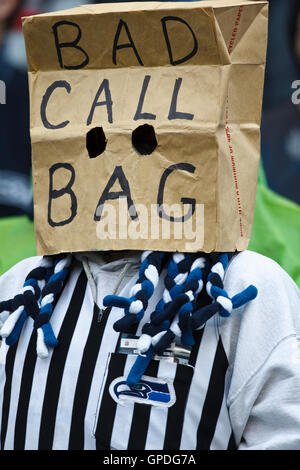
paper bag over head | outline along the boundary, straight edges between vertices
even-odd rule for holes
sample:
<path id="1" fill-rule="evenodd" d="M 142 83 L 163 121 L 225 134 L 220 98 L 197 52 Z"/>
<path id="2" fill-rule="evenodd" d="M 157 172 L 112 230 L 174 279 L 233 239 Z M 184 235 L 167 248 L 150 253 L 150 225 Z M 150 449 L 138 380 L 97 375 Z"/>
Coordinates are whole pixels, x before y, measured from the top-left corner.
<path id="1" fill-rule="evenodd" d="M 253 220 L 260 151 L 260 124 L 267 37 L 267 1 L 216 0 L 196 2 L 146 2 L 88 5 L 62 11 L 23 18 L 23 24 L 28 62 L 31 109 L 31 134 L 33 163 L 34 207 L 37 247 L 39 255 L 105 249 L 113 250 L 130 249 L 191 252 L 231 251 L 247 249 Z"/>

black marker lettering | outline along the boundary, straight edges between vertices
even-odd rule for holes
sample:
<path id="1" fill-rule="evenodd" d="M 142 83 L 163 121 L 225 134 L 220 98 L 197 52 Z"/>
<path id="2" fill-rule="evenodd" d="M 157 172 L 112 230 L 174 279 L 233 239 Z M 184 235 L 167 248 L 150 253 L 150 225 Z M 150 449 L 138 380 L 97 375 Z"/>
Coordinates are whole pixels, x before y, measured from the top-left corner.
<path id="1" fill-rule="evenodd" d="M 112 106 L 113 102 L 112 102 L 108 79 L 104 79 L 101 84 L 97 92 L 87 120 L 87 125 L 91 124 L 95 108 L 98 106 L 103 106 L 104 104 L 107 108 L 108 123 L 112 123 L 113 122 L 112 111 Z M 101 94 L 104 89 L 105 97 L 105 101 L 98 102 L 99 97 Z"/>
<path id="2" fill-rule="evenodd" d="M 99 200 L 94 216 L 94 221 L 100 221 L 104 205 L 107 200 L 114 200 L 123 197 L 127 198 L 128 211 L 131 218 L 133 220 L 137 219 L 138 217 L 131 195 L 129 184 L 123 171 L 122 166 L 116 166 L 114 171 L 107 184 Z M 117 179 L 121 187 L 122 191 L 116 192 L 110 191 Z"/>
<path id="3" fill-rule="evenodd" d="M 192 29 L 186 21 L 178 17 L 171 16 L 167 16 L 161 19 L 164 34 L 167 46 L 169 57 L 171 65 L 177 65 L 182 63 L 185 62 L 191 58 L 197 53 L 198 47 L 198 43 L 195 35 Z M 190 31 L 193 37 L 194 43 L 194 47 L 192 51 L 184 57 L 176 60 L 174 60 L 173 55 L 173 54 L 167 29 L 167 22 L 170 21 L 176 21 L 185 24 Z"/>
<path id="4" fill-rule="evenodd" d="M 145 96 L 151 76 L 147 75 L 146 75 L 144 79 L 142 88 L 137 108 L 134 118 L 134 120 L 145 119 L 151 120 L 155 120 L 156 119 L 156 115 L 151 113 L 143 113 L 142 110 Z"/>
<path id="5" fill-rule="evenodd" d="M 53 227 L 58 226 L 62 226 L 70 223 L 75 217 L 77 213 L 77 199 L 74 192 L 71 188 L 73 186 L 75 179 L 75 171 L 72 165 L 64 163 L 56 163 L 50 167 L 49 172 L 49 190 L 48 213 L 48 221 L 49 225 Z M 51 213 L 52 204 L 52 200 L 61 197 L 67 193 L 70 197 L 71 204 L 70 209 L 71 213 L 70 217 L 64 220 L 59 222 L 55 222 L 52 218 Z M 71 174 L 70 180 L 66 186 L 58 190 L 53 189 L 53 176 L 55 172 L 62 168 L 69 170 Z"/>
<path id="6" fill-rule="evenodd" d="M 175 82 L 169 113 L 168 118 L 170 120 L 178 119 L 193 120 L 194 116 L 194 114 L 179 112 L 177 110 L 177 103 L 178 93 L 182 82 L 182 78 L 178 78 Z"/>
<path id="7" fill-rule="evenodd" d="M 112 58 L 115 65 L 117 65 L 116 60 L 116 54 L 117 50 L 127 48 L 132 48 L 138 61 L 140 65 L 143 65 L 142 61 L 140 57 L 133 41 L 128 27 L 126 23 L 122 20 L 120 20 L 115 37 L 113 47 L 113 54 Z M 121 44 L 119 45 L 118 43 L 122 27 L 124 27 L 129 40 L 129 42 L 127 43 Z"/>
<path id="8" fill-rule="evenodd" d="M 59 62 L 61 68 L 70 69 L 70 70 L 75 69 L 80 69 L 86 66 L 89 62 L 89 58 L 88 54 L 84 51 L 82 47 L 78 46 L 78 44 L 81 38 L 82 34 L 80 27 L 75 23 L 67 21 L 60 21 L 53 25 L 52 29 L 54 33 L 55 43 L 56 48 Z M 69 47 L 79 50 L 86 58 L 80 63 L 76 65 L 65 65 L 62 56 L 61 49 L 66 48 L 71 48 Z M 62 26 L 70 26 L 77 29 L 77 37 L 73 41 L 67 42 L 60 42 L 58 35 L 58 28 Z"/>
<path id="9" fill-rule="evenodd" d="M 50 123 L 47 118 L 46 115 L 46 110 L 48 103 L 49 100 L 53 92 L 56 88 L 65 88 L 68 94 L 70 93 L 71 89 L 71 88 L 70 84 L 66 81 L 56 81 L 48 87 L 43 97 L 41 104 L 40 112 L 42 121 L 45 128 L 50 129 L 58 129 L 66 127 L 69 123 L 69 121 L 68 120 L 56 125 Z"/>
<path id="10" fill-rule="evenodd" d="M 186 171 L 194 174 L 195 168 L 193 165 L 186 163 L 179 163 L 170 166 L 165 170 L 162 176 L 160 181 L 157 200 L 158 208 L 158 214 L 160 218 L 170 221 L 175 222 L 184 222 L 188 220 L 194 214 L 195 208 L 196 200 L 192 198 L 181 198 L 182 204 L 190 204 L 190 207 L 188 211 L 185 215 L 181 217 L 177 217 L 169 216 L 165 211 L 163 207 L 163 202 L 164 190 L 167 178 L 172 172 L 176 170 L 181 171 Z"/>

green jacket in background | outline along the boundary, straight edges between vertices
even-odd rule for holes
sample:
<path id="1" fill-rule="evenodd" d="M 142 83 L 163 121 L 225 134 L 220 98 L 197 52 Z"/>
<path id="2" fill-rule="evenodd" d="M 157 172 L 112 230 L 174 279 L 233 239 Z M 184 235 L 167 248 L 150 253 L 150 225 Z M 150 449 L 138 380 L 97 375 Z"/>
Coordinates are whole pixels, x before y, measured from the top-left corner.
<path id="1" fill-rule="evenodd" d="M 36 255 L 36 248 L 33 222 L 26 216 L 14 216 L 0 219 L 0 275 L 7 271 L 11 267 L 23 259 Z"/>
<path id="2" fill-rule="evenodd" d="M 251 240 L 249 246 L 250 250 L 255 251 L 275 260 L 284 268 L 300 287 L 300 206 L 274 193 L 267 186 L 262 168 L 260 168 L 257 190 L 255 213 Z M 20 216 L 10 218 L 0 219 L 0 275 L 6 271 L 15 264 L 25 258 L 36 255 L 36 251 L 33 222 L 29 220 L 26 216 Z"/>
<path id="3" fill-rule="evenodd" d="M 293 202 L 280 196 L 272 191 L 268 188 L 266 182 L 262 167 L 259 174 L 256 200 L 255 213 L 249 250 L 255 251 L 275 260 L 285 269 L 298 285 L 300 288 L 300 206 Z"/>

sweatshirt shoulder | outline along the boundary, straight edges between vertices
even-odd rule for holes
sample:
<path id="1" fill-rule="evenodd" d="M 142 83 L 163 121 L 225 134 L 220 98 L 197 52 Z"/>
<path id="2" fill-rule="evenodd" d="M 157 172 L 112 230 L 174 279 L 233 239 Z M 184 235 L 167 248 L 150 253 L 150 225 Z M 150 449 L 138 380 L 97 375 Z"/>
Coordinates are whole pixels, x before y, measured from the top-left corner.
<path id="1" fill-rule="evenodd" d="M 284 269 L 275 261 L 265 256 L 249 250 L 238 253 L 233 259 L 229 265 L 225 277 L 225 281 L 229 289 L 232 284 L 236 287 L 244 288 L 250 283 L 270 294 L 277 295 L 279 289 L 281 293 L 285 291 L 291 292 L 300 299 L 300 289 L 294 281 Z"/>
<path id="2" fill-rule="evenodd" d="M 5 273 L 0 277 L 0 301 L 7 300 L 12 297 L 16 295 L 22 287 L 24 283 L 26 277 L 29 272 L 40 264 L 42 257 L 40 256 L 34 256 L 25 259 L 19 262 L 11 268 Z"/>
<path id="3" fill-rule="evenodd" d="M 269 372 L 274 374 L 275 355 L 283 343 L 291 352 L 281 357 L 280 368 L 288 367 L 292 356 L 298 349 L 300 334 L 300 290 L 296 284 L 280 265 L 271 259 L 249 250 L 238 254 L 233 258 L 226 271 L 224 282 L 224 287 L 230 297 L 240 292 L 251 284 L 257 287 L 257 297 L 243 306 L 232 311 L 230 317 L 217 317 L 218 327 L 229 363 L 228 382 L 228 405 L 232 402 L 239 393 L 244 389 L 244 401 L 249 400 L 250 384 L 254 377 L 261 376 L 261 381 L 267 380 Z"/>
<path id="4" fill-rule="evenodd" d="M 232 260 L 229 266 L 233 267 L 236 269 L 241 268 L 243 269 L 247 267 L 247 270 L 252 269 L 257 269 L 258 267 L 262 267 L 266 269 L 274 269 L 279 270 L 284 272 L 284 271 L 277 262 L 268 257 L 256 252 L 248 250 L 244 250 L 246 251 L 239 252 Z"/>
<path id="5" fill-rule="evenodd" d="M 239 363 L 239 374 L 245 379 L 249 372 L 257 370 L 281 341 L 289 337 L 300 338 L 300 290 L 292 279 L 277 262 L 255 252 L 245 251 L 236 255 L 227 268 L 224 280 L 224 287 L 230 297 L 240 292 L 251 284 L 257 288 L 257 297 L 243 306 L 233 310 L 229 318 L 218 318 L 218 323 L 224 346 L 231 365 L 235 362 L 235 369 Z"/>

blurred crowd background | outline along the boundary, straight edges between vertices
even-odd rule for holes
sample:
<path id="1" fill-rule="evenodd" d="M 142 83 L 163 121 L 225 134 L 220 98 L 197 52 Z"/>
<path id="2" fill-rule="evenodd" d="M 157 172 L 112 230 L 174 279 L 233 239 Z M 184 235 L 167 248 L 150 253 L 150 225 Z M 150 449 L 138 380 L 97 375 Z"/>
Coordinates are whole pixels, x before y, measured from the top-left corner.
<path id="1" fill-rule="evenodd" d="M 250 248 L 273 258 L 281 264 L 300 286 L 300 0 L 269 0 L 269 35 L 262 120 L 262 131 L 261 160 L 254 225 Z M 31 155 L 29 131 L 29 105 L 26 57 L 20 17 L 34 14 L 69 8 L 86 3 L 107 3 L 94 1 L 76 0 L 0 0 L 0 80 L 6 83 L 6 96 L 0 93 L 0 103 L 5 100 L 6 104 L 0 104 L 0 274 L 21 259 L 35 254 L 35 246 L 33 224 L 33 206 L 31 176 Z"/>

